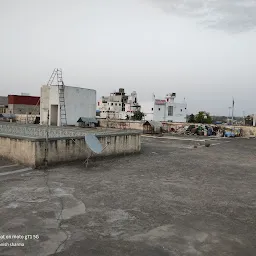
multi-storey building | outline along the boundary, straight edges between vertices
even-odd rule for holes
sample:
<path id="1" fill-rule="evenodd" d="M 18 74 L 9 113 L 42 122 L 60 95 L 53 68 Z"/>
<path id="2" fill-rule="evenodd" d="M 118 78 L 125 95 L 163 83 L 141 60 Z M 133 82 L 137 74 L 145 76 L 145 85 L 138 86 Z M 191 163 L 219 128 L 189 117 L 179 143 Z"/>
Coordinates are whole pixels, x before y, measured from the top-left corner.
<path id="1" fill-rule="evenodd" d="M 98 103 L 98 108 L 100 111 L 100 117 L 102 118 L 117 119 L 125 119 L 129 118 L 133 116 L 134 112 L 140 110 L 140 106 L 138 103 L 138 99 L 137 94 L 134 90 L 130 95 L 126 95 L 124 89 L 120 88 L 118 92 L 111 93 L 110 96 L 102 96 L 102 97 Z"/>

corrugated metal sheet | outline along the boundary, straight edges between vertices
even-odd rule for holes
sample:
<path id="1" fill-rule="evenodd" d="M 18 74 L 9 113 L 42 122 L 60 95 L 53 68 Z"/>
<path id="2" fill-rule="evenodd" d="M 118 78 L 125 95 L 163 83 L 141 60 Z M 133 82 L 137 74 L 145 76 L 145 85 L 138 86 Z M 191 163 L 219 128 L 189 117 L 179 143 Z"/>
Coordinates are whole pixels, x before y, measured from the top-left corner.
<path id="1" fill-rule="evenodd" d="M 159 129 L 164 126 L 162 124 L 161 122 L 153 121 L 147 121 L 142 125 L 145 125 L 149 123 L 150 125 L 156 129 L 159 128 Z"/>
<path id="2" fill-rule="evenodd" d="M 162 132 L 162 126 L 163 126 L 161 122 L 153 121 L 146 121 L 143 125 L 143 133 L 151 134 L 156 133 L 154 134 L 158 134 Z"/>
<path id="3" fill-rule="evenodd" d="M 89 124 L 89 123 L 93 123 L 97 124 L 98 122 L 99 121 L 95 118 L 81 117 L 80 117 L 77 122 L 81 122 Z"/>
<path id="4" fill-rule="evenodd" d="M 29 96 L 13 95 L 8 95 L 8 104 L 14 104 L 31 105 L 35 105 L 40 104 L 40 97 L 34 96 Z"/>
<path id="5" fill-rule="evenodd" d="M 0 113 L 0 118 L 8 118 L 6 119 L 12 118 L 12 119 L 16 117 L 14 114 L 10 114 L 2 113 L 1 115 Z"/>

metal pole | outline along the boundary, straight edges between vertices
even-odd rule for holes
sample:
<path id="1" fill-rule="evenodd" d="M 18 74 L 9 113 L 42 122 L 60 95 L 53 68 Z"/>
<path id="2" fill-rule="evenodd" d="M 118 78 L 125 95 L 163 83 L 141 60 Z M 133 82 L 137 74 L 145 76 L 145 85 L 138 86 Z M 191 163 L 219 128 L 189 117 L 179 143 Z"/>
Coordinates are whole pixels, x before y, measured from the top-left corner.
<path id="1" fill-rule="evenodd" d="M 47 118 L 47 123 L 46 130 L 45 145 L 45 160 L 44 158 L 45 164 L 45 168 L 47 168 L 48 164 L 48 150 L 49 134 L 49 111 L 48 109 Z"/>
<path id="2" fill-rule="evenodd" d="M 234 123 L 234 106 L 232 109 L 232 126 Z"/>
<path id="3" fill-rule="evenodd" d="M 164 116 L 164 121 L 166 121 L 166 115 L 167 113 L 166 112 L 168 111 L 168 107 L 169 107 L 167 104 L 167 102 L 165 102 Z"/>
<path id="4" fill-rule="evenodd" d="M 234 99 L 233 97 L 232 108 L 232 126 L 234 122 Z"/>

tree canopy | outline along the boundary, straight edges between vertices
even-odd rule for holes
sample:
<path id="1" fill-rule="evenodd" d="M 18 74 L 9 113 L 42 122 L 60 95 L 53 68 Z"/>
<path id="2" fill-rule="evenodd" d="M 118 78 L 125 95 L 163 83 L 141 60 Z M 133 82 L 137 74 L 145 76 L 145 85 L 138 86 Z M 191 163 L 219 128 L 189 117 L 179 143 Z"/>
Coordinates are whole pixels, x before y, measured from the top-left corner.
<path id="1" fill-rule="evenodd" d="M 133 120 L 140 120 L 138 121 L 142 120 L 145 115 L 144 113 L 138 110 L 134 112 L 134 115 L 130 118 Z"/>
<path id="2" fill-rule="evenodd" d="M 192 114 L 188 116 L 188 122 L 191 123 L 195 123 L 196 121 L 195 122 L 195 118 L 194 114 Z"/>
<path id="3" fill-rule="evenodd" d="M 209 113 L 208 113 L 205 111 L 199 111 L 199 112 L 195 117 L 195 122 L 198 123 L 207 124 L 211 124 L 212 122 L 212 118 Z"/>

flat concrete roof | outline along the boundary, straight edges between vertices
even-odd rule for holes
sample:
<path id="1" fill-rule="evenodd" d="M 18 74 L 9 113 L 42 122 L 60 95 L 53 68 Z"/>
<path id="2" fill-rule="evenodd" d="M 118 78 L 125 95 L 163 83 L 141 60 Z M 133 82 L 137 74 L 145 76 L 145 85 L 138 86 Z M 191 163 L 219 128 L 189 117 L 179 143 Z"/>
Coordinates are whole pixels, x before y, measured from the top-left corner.
<path id="1" fill-rule="evenodd" d="M 98 128 L 85 128 L 70 126 L 64 127 L 48 126 L 48 135 L 50 139 L 76 138 L 82 137 L 89 133 L 92 133 L 98 136 L 110 136 L 134 134 L 141 134 L 143 131 L 135 130 L 129 130 L 106 128 L 96 127 Z M 14 123 L 0 122 L 0 136 L 4 137 L 8 137 L 26 139 L 30 140 L 43 139 L 46 137 L 47 126 L 40 125 L 34 124 L 24 124 Z"/>
<path id="2" fill-rule="evenodd" d="M 24 240 L 24 247 L 0 247 L 0 254 L 7 255 L 92 255 L 103 256 L 138 255 L 142 256 L 155 255 L 163 256 L 176 255 L 256 255 L 255 186 L 256 182 L 255 139 L 221 139 L 215 142 L 207 149 L 204 145 L 193 148 L 195 141 L 159 138 L 142 137 L 142 154 L 89 162 L 87 169 L 82 163 L 65 165 L 45 171 L 29 171 L 1 176 L 0 183 L 0 217 L 1 235 L 18 234 L 38 235 L 38 240 Z M 13 164 L 4 162 L 3 170 L 7 173 L 7 165 Z"/>

